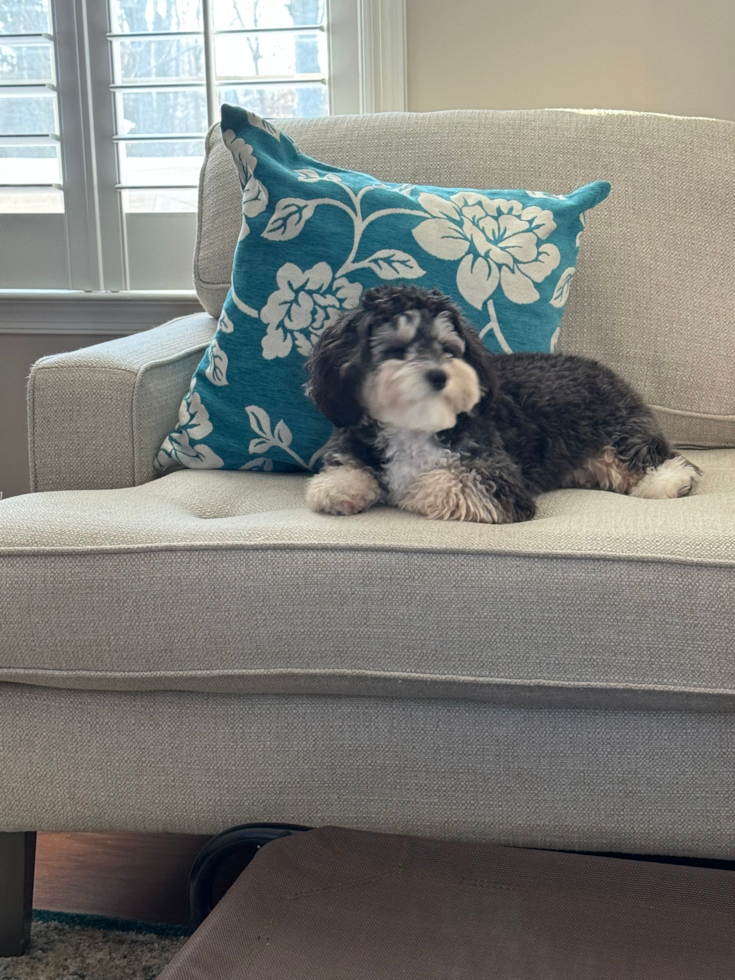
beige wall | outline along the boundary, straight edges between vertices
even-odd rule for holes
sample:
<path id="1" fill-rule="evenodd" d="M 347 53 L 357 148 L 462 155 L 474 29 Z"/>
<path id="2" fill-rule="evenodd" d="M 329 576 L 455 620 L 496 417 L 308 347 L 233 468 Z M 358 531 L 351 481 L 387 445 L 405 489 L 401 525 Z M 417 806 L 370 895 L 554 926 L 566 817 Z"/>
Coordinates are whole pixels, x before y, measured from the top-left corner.
<path id="1" fill-rule="evenodd" d="M 735 119 L 735 0 L 514 0 L 407 0 L 408 74 L 408 108 L 414 112 L 453 108 L 614 108 Z"/>

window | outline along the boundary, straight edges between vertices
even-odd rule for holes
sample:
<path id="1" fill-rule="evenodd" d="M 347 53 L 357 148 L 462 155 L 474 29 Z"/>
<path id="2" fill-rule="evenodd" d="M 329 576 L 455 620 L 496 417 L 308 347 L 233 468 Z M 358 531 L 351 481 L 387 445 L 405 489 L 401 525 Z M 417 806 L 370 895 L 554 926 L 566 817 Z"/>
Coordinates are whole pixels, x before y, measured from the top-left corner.
<path id="1" fill-rule="evenodd" d="M 2 36 L 0 40 L 0 175 L 0 207 L 6 212 L 63 212 L 63 197 L 61 185 L 58 112 L 54 50 L 47 2 L 15 3 L 2 12 Z"/>
<path id="2" fill-rule="evenodd" d="M 146 0 L 111 0 L 111 52 L 119 178 L 124 212 L 191 211 L 196 210 L 196 187 L 204 150 L 202 138 L 209 124 L 215 120 L 220 102 L 239 104 L 267 117 L 316 116 L 329 113 L 328 66 L 324 0 L 214 0 L 211 7 L 192 0 L 156 4 Z"/>
<path id="3" fill-rule="evenodd" d="M 190 289 L 198 179 L 207 128 L 218 119 L 220 102 L 237 103 L 268 117 L 313 116 L 375 107 L 360 90 L 360 71 L 368 49 L 358 47 L 358 25 L 368 12 L 371 39 L 390 27 L 387 17 L 380 28 L 381 8 L 403 8 L 397 0 L 243 0 L 0 0 L 0 288 L 65 288 L 89 290 Z"/>

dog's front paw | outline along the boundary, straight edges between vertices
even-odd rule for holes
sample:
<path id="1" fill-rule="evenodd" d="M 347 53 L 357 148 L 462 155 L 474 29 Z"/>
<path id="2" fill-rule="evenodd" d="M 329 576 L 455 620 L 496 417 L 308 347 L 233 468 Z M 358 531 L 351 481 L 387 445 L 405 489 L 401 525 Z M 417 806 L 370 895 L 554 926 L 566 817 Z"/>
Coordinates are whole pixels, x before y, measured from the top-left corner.
<path id="1" fill-rule="evenodd" d="M 400 508 L 437 520 L 467 521 L 485 523 L 505 523 L 507 518 L 496 501 L 485 488 L 475 473 L 448 469 L 437 469 L 422 474 L 399 502 Z"/>
<path id="2" fill-rule="evenodd" d="M 366 470 L 349 466 L 325 467 L 323 471 L 310 479 L 307 486 L 306 499 L 308 506 L 316 512 L 334 515 L 352 515 L 362 512 L 374 504 L 380 498 L 380 488 L 376 479 Z"/>

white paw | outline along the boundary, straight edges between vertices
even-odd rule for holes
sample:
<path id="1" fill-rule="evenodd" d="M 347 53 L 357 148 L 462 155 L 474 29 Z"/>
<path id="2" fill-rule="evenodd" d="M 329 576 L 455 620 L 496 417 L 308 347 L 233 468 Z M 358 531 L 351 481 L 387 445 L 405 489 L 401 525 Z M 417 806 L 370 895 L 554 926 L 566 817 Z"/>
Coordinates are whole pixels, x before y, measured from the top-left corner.
<path id="1" fill-rule="evenodd" d="M 689 495 L 701 473 L 698 468 L 681 456 L 676 456 L 666 461 L 655 469 L 649 470 L 646 474 L 630 492 L 630 496 L 652 499 L 677 498 Z"/>
<path id="2" fill-rule="evenodd" d="M 380 487 L 374 477 L 366 470 L 348 466 L 327 467 L 309 480 L 306 491 L 306 501 L 309 507 L 316 512 L 337 515 L 353 515 L 365 510 L 374 504 L 380 497 Z"/>

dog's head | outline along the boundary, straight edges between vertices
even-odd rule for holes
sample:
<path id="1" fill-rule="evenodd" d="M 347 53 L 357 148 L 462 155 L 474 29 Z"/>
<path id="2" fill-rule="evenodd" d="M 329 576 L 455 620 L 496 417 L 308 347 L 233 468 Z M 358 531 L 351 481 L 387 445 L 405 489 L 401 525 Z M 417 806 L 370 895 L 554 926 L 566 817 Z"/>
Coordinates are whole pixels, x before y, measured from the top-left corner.
<path id="1" fill-rule="evenodd" d="M 416 287 L 382 286 L 365 293 L 360 308 L 345 312 L 326 329 L 315 346 L 308 363 L 309 377 L 307 392 L 320 410 L 339 428 L 357 424 L 364 414 L 378 422 L 401 428 L 432 432 L 454 428 L 459 413 L 468 412 L 494 388 L 490 359 L 475 331 L 466 323 L 450 300 L 437 290 L 423 290 Z"/>

